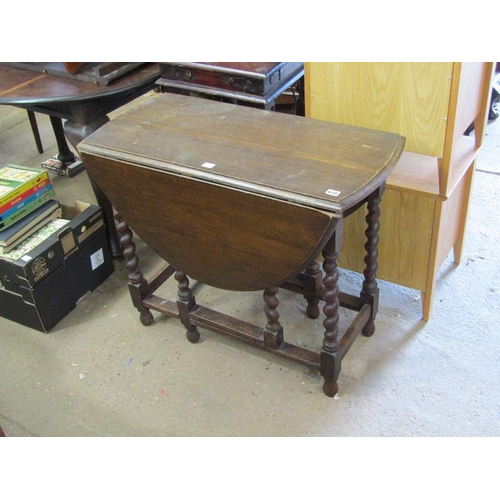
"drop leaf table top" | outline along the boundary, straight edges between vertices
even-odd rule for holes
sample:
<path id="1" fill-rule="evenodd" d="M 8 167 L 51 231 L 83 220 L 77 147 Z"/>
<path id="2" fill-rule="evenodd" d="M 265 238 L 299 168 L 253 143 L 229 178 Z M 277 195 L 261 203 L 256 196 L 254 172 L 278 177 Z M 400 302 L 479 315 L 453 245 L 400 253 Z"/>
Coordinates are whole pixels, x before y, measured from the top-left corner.
<path id="1" fill-rule="evenodd" d="M 290 287 L 298 291 L 304 284 L 303 274 L 314 277 L 314 289 L 300 290 L 308 300 L 326 300 L 325 343 L 317 365 L 324 374 L 327 394 L 334 394 L 340 361 L 332 364 L 341 343 L 334 322 L 339 301 L 336 263 L 342 240 L 342 219 L 368 201 L 367 258 L 366 285 L 359 298 L 350 301 L 352 308 L 363 309 L 364 327 L 375 318 L 377 289 L 375 280 L 378 213 L 384 183 L 402 153 L 404 138 L 396 134 L 360 128 L 174 94 L 162 94 L 153 97 L 105 125 L 77 146 L 88 171 L 112 203 L 126 226 L 122 230 L 125 246 L 129 241 L 127 226 L 171 265 L 179 285 L 178 305 L 161 311 L 179 316 L 191 334 L 198 325 L 238 336 L 237 330 L 248 340 L 244 325 L 227 328 L 228 318 L 195 319 L 200 310 L 190 291 L 188 276 L 208 285 L 229 290 L 263 290 L 268 322 L 266 328 L 254 331 L 255 343 L 276 352 L 287 349 L 277 317 L 277 286 Z M 154 290 L 143 284 L 136 304 L 146 325 L 149 309 L 162 309 L 149 302 Z M 137 256 L 129 252 L 129 270 L 135 285 L 145 281 L 135 264 Z M 322 271 L 316 259 L 321 252 L 325 258 Z M 307 354 L 308 364 L 315 356 Z"/>

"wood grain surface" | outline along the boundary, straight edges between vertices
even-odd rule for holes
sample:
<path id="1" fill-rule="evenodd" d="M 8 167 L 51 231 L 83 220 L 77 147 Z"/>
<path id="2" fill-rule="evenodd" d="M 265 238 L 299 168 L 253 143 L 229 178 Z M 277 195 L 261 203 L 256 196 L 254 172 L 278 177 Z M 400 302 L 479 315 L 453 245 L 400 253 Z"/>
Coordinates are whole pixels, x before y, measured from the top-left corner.
<path id="1" fill-rule="evenodd" d="M 395 132 L 406 137 L 405 149 L 411 152 L 438 157 L 443 156 L 449 104 L 453 63 L 414 62 L 402 63 L 339 63 L 329 62 L 327 63 L 306 63 L 306 74 L 306 106 L 310 117 L 342 123 Z"/>
<path id="2" fill-rule="evenodd" d="M 122 115 L 95 133 L 79 147 L 85 151 L 137 162 L 139 157 L 143 165 L 191 176 L 217 183 L 338 213 L 362 199 L 387 177 L 401 154 L 405 138 L 395 134 L 336 124 L 289 115 L 172 94 L 164 94 L 157 96 Z"/>

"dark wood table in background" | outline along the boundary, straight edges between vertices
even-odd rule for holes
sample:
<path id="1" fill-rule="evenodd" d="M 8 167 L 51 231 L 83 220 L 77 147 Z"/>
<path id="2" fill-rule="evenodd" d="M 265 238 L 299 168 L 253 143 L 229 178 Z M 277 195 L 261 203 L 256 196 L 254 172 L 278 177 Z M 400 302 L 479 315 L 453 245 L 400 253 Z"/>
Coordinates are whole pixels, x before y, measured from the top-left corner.
<path id="1" fill-rule="evenodd" d="M 122 217 L 118 225 L 129 275 L 131 296 L 144 325 L 153 322 L 152 309 L 179 318 L 186 328 L 188 340 L 198 342 L 198 326 L 233 336 L 274 353 L 320 370 L 324 378 L 324 393 L 331 397 L 336 393 L 341 361 L 358 335 L 373 335 L 378 304 L 378 289 L 376 278 L 380 204 L 386 179 L 402 153 L 404 138 L 395 134 L 347 126 L 296 116 L 172 94 L 161 94 L 116 118 L 78 146 L 87 167 Z M 359 296 L 339 293 L 337 262 L 342 242 L 342 218 L 367 204 L 364 281 Z M 301 294 L 308 300 L 307 315 L 313 319 L 319 316 L 319 301 L 324 300 L 324 336 L 321 352 L 286 342 L 278 311 L 278 286 Z M 246 291 L 262 290 L 267 324 L 263 328 L 198 305 L 189 284 L 188 276 L 202 283 L 225 290 Z M 129 226 L 147 244 L 169 264 L 148 282 L 141 273 Z M 178 284 L 178 300 L 174 302 L 155 295 L 155 291 L 174 273 Z M 357 315 L 342 336 L 339 331 L 339 305 L 357 311 Z M 317 259 L 321 253 L 324 260 L 322 268 Z"/>
<path id="2" fill-rule="evenodd" d="M 297 114 L 304 115 L 303 89 L 302 82 L 304 71 L 304 66 L 302 62 L 160 62 L 161 78 L 157 81 L 163 91 L 188 95 L 202 96 L 219 99 L 237 104 L 244 104 L 268 110 L 274 109 L 277 100 L 287 89 L 294 88 L 296 92 L 295 96 L 297 108 Z"/>
<path id="3" fill-rule="evenodd" d="M 107 85 L 101 85 L 94 83 L 9 66 L 0 64 L 0 104 L 14 106 L 35 112 L 49 115 L 56 138 L 59 150 L 58 159 L 65 163 L 69 162 L 75 157 L 69 148 L 66 139 L 76 148 L 77 144 L 108 121 L 108 114 L 118 108 L 154 88 L 160 75 L 158 64 L 146 64 Z M 102 208 L 106 219 L 108 239 L 112 254 L 115 258 L 123 254 L 116 231 L 111 204 L 90 175 L 89 177 L 98 202 Z M 62 120 L 66 120 L 63 128 Z"/>

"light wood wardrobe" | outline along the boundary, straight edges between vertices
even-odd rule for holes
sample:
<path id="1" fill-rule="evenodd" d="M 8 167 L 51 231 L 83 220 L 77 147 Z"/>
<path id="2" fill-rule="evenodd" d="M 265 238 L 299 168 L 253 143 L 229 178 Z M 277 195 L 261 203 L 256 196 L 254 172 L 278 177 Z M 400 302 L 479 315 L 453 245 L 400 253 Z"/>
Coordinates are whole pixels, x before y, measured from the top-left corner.
<path id="1" fill-rule="evenodd" d="M 421 291 L 423 317 L 426 321 L 430 316 L 437 273 L 451 250 L 457 265 L 461 258 L 468 208 L 476 157 L 484 140 L 493 72 L 493 63 L 342 63 L 305 63 L 305 93 L 306 113 L 308 117 L 398 133 L 406 137 L 405 151 L 393 174 L 389 177 L 382 205 L 378 268 L 378 278 Z M 363 270 L 363 229 L 365 225 L 363 212 L 359 210 L 345 221 L 344 246 L 340 260 L 341 267 L 358 272 Z M 473 122 L 475 131 L 468 136 L 463 134 Z"/>

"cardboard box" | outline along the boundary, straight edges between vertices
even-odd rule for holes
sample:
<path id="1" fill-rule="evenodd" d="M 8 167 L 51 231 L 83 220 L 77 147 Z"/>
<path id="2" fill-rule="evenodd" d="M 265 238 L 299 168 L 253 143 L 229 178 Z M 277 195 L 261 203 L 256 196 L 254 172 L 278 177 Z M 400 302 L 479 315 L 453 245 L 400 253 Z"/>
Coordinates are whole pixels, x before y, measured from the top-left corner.
<path id="1" fill-rule="evenodd" d="M 114 269 L 106 237 L 103 215 L 100 207 L 78 202 L 72 209 L 63 208 L 63 218 L 70 219 L 69 223 L 65 225 L 35 248 L 17 260 L 11 261 L 0 258 L 0 315 L 6 318 L 24 325 L 47 333 L 64 317 L 72 310 L 83 296 L 92 291 L 111 275 Z"/>

